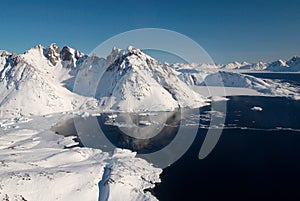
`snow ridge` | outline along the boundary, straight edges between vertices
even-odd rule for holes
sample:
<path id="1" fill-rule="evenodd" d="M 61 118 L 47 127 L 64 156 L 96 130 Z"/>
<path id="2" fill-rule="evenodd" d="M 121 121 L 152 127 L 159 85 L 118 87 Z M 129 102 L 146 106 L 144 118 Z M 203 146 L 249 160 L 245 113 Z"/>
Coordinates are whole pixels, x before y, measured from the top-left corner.
<path id="1" fill-rule="evenodd" d="M 75 49 L 66 46 L 61 49 L 56 44 L 52 44 L 46 48 L 41 45 L 35 46 L 24 53 L 20 55 L 12 54 L 2 51 L 1 56 L 0 77 L 1 75 L 0 88 L 0 114 L 9 116 L 20 115 L 38 115 L 80 109 L 118 110 L 127 111 L 162 111 L 173 110 L 179 107 L 199 107 L 205 105 L 206 99 L 199 94 L 192 91 L 188 85 L 180 80 L 177 76 L 178 73 L 166 64 L 162 64 L 144 53 L 140 50 L 130 46 L 125 50 L 121 50 L 117 48 L 113 48 L 111 54 L 106 59 L 95 56 L 88 56 Z"/>
<path id="2" fill-rule="evenodd" d="M 167 65 L 164 65 L 147 55 L 137 48 L 132 47 L 128 47 L 127 51 L 119 55 L 111 65 L 109 65 L 103 76 L 103 78 L 98 85 L 102 86 L 96 96 L 100 101 L 101 106 L 106 109 L 122 110 L 127 111 L 154 111 L 173 110 L 179 107 L 199 107 L 205 104 L 205 98 L 191 90 L 188 86 L 177 77 L 177 72 Z"/>
<path id="3" fill-rule="evenodd" d="M 81 105 L 84 100 L 84 98 L 73 93 L 66 88 L 62 86 L 62 82 L 69 78 L 71 69 L 67 69 L 60 58 L 58 58 L 57 46 L 52 44 L 49 48 L 44 48 L 40 45 L 33 48 L 20 55 L 14 54 L 1 54 L 0 79 L 0 114 L 6 116 L 31 115 L 29 114 L 39 115 L 72 110 Z M 46 52 L 46 56 L 43 54 Z"/>

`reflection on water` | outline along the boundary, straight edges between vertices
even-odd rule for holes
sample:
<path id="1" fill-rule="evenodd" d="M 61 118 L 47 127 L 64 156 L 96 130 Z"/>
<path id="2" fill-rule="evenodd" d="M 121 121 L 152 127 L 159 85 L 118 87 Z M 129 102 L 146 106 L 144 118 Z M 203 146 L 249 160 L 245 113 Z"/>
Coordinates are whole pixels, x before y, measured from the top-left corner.
<path id="1" fill-rule="evenodd" d="M 169 112 L 141 113 L 113 113 L 115 114 L 104 113 L 97 117 L 88 117 L 84 118 L 80 117 L 75 117 L 59 123 L 52 128 L 56 133 L 66 136 L 77 135 L 77 141 L 80 142 L 80 146 L 85 146 L 95 148 L 99 148 L 105 151 L 111 151 L 116 147 L 129 149 L 140 154 L 144 154 L 157 151 L 165 147 L 173 140 L 177 133 L 181 120 L 181 111 L 179 110 Z"/>
<path id="2" fill-rule="evenodd" d="M 77 140 L 81 146 L 99 149 L 106 152 L 112 152 L 116 147 L 125 148 L 137 152 L 137 156 L 143 158 L 157 167 L 164 168 L 172 164 L 182 156 L 188 149 L 196 137 L 199 126 L 200 118 L 201 117 L 199 108 L 194 109 L 189 109 L 166 112 L 144 113 L 116 113 L 110 114 L 104 113 L 97 117 L 75 117 L 64 122 L 59 123 L 52 128 L 56 133 L 67 136 L 73 135 L 77 135 Z"/>
<path id="3" fill-rule="evenodd" d="M 229 129 L 236 128 L 258 130 L 290 130 L 299 131 L 299 123 L 300 113 L 294 111 L 300 110 L 300 101 L 277 97 L 258 97 L 236 96 L 231 98 L 227 103 L 228 108 L 227 113 L 219 111 L 212 111 L 210 106 L 203 107 L 199 109 L 168 112 L 142 113 L 116 113 L 112 114 L 104 113 L 97 117 L 75 117 L 60 123 L 53 127 L 54 131 L 65 136 L 77 135 L 81 146 L 96 148 L 106 151 L 112 151 L 116 147 L 129 149 L 135 151 L 139 154 L 146 154 L 159 151 L 170 144 L 178 135 L 179 128 L 183 128 L 181 134 L 191 138 L 189 134 L 200 128 L 209 129 Z M 258 112 L 250 109 L 254 106 L 259 106 L 264 109 Z M 214 119 L 221 124 L 211 125 L 211 119 Z M 217 121 L 226 118 L 226 122 Z M 217 108 L 219 103 L 215 103 Z M 183 136 L 181 140 L 186 140 Z M 190 130 L 194 127 L 194 131 Z"/>
<path id="4" fill-rule="evenodd" d="M 172 141 L 176 135 L 180 124 L 180 111 L 173 112 L 150 114 L 144 114 L 142 115 L 134 113 L 119 113 L 116 118 L 109 119 L 107 114 L 102 115 L 97 119 L 102 130 L 104 134 L 115 147 L 130 149 L 130 150 L 135 151 L 140 154 L 144 154 L 157 151 L 168 145 Z M 144 125 L 146 121 L 150 124 Z"/>

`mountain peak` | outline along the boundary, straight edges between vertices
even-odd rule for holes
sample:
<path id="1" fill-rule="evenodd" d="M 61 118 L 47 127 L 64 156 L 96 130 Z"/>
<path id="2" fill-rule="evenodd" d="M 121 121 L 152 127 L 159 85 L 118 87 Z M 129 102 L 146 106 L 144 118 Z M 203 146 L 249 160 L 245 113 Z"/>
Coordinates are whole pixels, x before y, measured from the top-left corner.
<path id="1" fill-rule="evenodd" d="M 141 50 L 137 48 L 132 46 L 128 46 L 127 49 L 124 50 L 116 47 L 113 47 L 111 53 L 106 57 L 106 61 L 111 64 L 115 62 L 117 59 L 122 60 L 122 58 L 128 57 L 132 55 L 138 55 L 140 56 L 145 55 L 146 58 L 146 54 L 143 53 L 142 50 Z"/>
<path id="2" fill-rule="evenodd" d="M 49 59 L 51 64 L 54 66 L 59 62 L 60 58 L 60 49 L 55 43 L 51 43 L 49 47 L 44 49 L 43 54 L 44 52 L 45 57 Z"/>
<path id="3" fill-rule="evenodd" d="M 24 52 L 24 55 L 32 54 L 34 52 L 38 51 L 39 52 L 43 52 L 44 49 L 44 45 L 43 47 L 40 43 L 39 45 L 37 45 L 29 49 Z"/>
<path id="4" fill-rule="evenodd" d="M 300 56 L 293 56 L 289 61 L 288 59 L 287 63 L 293 63 L 298 62 L 296 63 L 300 62 Z"/>
<path id="5" fill-rule="evenodd" d="M 120 49 L 116 47 L 113 47 L 111 53 L 106 57 L 106 61 L 110 64 L 114 62 L 116 59 L 125 54 L 125 51 Z"/>
<path id="6" fill-rule="evenodd" d="M 287 65 L 291 67 L 295 68 L 296 71 L 300 69 L 300 57 L 298 56 L 293 56 L 291 59 L 286 62 Z"/>
<path id="7" fill-rule="evenodd" d="M 74 68 L 76 67 L 76 63 L 80 58 L 85 56 L 85 54 L 84 54 L 78 50 L 76 50 L 68 46 L 64 46 L 62 49 L 55 43 L 51 43 L 47 48 L 41 47 L 43 46 L 39 46 L 36 48 L 42 51 L 44 56 L 49 60 L 49 62 L 52 66 L 56 66 L 60 61 L 64 67 L 69 68 Z"/>
<path id="8" fill-rule="evenodd" d="M 114 48 L 110 57 L 118 55 L 114 62 L 110 64 L 102 77 L 103 78 L 99 84 L 100 88 L 96 96 L 100 101 L 100 105 L 105 110 L 109 109 L 127 111 L 154 110 L 158 111 L 169 110 L 179 107 L 191 107 L 203 105 L 205 101 L 201 95 L 191 91 L 187 84 L 181 81 L 177 76 L 174 70 L 167 65 L 164 65 L 141 51 L 140 49 L 129 46 L 126 50 L 122 50 Z"/>
<path id="9" fill-rule="evenodd" d="M 139 54 L 143 52 L 141 50 L 137 48 L 132 46 L 128 46 L 127 49 L 128 53 L 135 54 Z"/>
<path id="10" fill-rule="evenodd" d="M 111 57 L 114 57 L 114 59 L 109 66 L 109 67 L 106 69 L 111 71 L 115 69 L 120 72 L 123 71 L 127 71 L 128 69 L 143 70 L 152 70 L 157 66 L 162 64 L 156 60 L 146 54 L 139 49 L 132 46 L 127 46 L 129 47 L 125 50 L 115 49 Z M 112 61 L 112 59 L 108 60 Z"/>
<path id="11" fill-rule="evenodd" d="M 0 56 L 3 57 L 11 55 L 12 53 L 9 52 L 5 50 L 0 50 Z"/>

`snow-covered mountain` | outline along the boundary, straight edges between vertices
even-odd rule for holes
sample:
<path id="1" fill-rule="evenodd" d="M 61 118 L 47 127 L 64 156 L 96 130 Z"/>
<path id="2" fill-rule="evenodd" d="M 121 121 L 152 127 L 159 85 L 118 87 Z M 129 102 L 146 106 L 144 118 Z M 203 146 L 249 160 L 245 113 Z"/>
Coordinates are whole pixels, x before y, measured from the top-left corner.
<path id="1" fill-rule="evenodd" d="M 238 69 L 246 67 L 251 65 L 250 63 L 246 62 L 236 62 L 238 61 L 234 62 L 223 65 L 222 66 L 221 68 L 226 69 Z"/>
<path id="2" fill-rule="evenodd" d="M 262 71 L 281 72 L 296 72 L 300 71 L 300 58 L 299 56 L 295 56 L 288 60 L 284 60 L 280 59 L 269 63 L 261 62 L 255 63 L 248 66 L 242 66 L 237 69 L 247 69 L 257 71 Z"/>
<path id="3" fill-rule="evenodd" d="M 19 55 L 1 50 L 0 63 L 0 110 L 2 115 L 27 115 L 31 114 L 38 115 L 77 109 L 94 109 L 131 111 L 150 110 L 154 111 L 163 110 L 172 110 L 179 107 L 198 107 L 204 105 L 206 100 L 205 98 L 191 90 L 187 84 L 178 79 L 177 72 L 168 66 L 160 63 L 136 48 L 130 47 L 126 50 L 121 50 L 113 47 L 112 53 L 105 58 L 100 58 L 96 56 L 89 56 L 85 55 L 79 51 L 66 46 L 61 49 L 55 44 L 51 44 L 48 48 L 39 45 Z"/>
<path id="4" fill-rule="evenodd" d="M 242 94 L 243 89 L 250 89 L 255 91 L 259 95 L 276 96 L 287 97 L 295 99 L 300 99 L 299 92 L 298 88 L 286 82 L 282 82 L 274 80 L 268 79 L 264 79 L 258 78 L 254 76 L 243 74 L 237 72 L 229 71 L 217 70 L 205 69 L 190 71 L 188 68 L 187 70 L 181 69 L 180 73 L 178 77 L 184 82 L 191 86 L 215 87 L 236 88 L 240 90 Z M 215 90 L 212 87 L 211 90 Z M 226 95 L 230 96 L 230 93 Z"/>
<path id="5" fill-rule="evenodd" d="M 300 57 L 296 56 L 294 56 L 290 60 L 284 61 L 286 60 L 278 60 L 271 63 L 267 66 L 266 70 L 270 71 L 281 72 L 295 72 L 300 71 Z"/>
<path id="6" fill-rule="evenodd" d="M 85 55 L 79 53 L 68 47 L 63 48 L 62 52 L 55 44 L 51 44 L 47 49 L 40 45 L 39 45 L 27 51 L 23 54 L 18 55 L 14 53 L 10 53 L 3 51 L 0 57 L 1 64 L 0 67 L 0 110 L 2 115 L 17 115 L 40 114 L 44 114 L 72 110 L 80 106 L 86 99 L 70 91 L 62 84 L 72 76 L 72 72 L 75 72 L 74 68 Z"/>
<path id="7" fill-rule="evenodd" d="M 280 59 L 269 63 L 260 62 L 256 63 L 250 65 L 249 68 L 241 67 L 238 69 L 247 69 L 257 71 L 262 71 L 281 72 L 299 72 L 300 70 L 300 57 L 296 56 L 295 56 L 288 60 L 284 60 Z"/>
<path id="8" fill-rule="evenodd" d="M 270 94 L 275 94 L 273 90 L 268 89 L 270 85 L 275 86 L 268 81 L 237 73 L 225 72 L 229 69 L 239 69 L 281 71 L 300 71 L 300 57 L 294 57 L 287 61 L 279 60 L 268 64 L 262 62 L 255 64 L 235 62 L 227 65 L 199 64 L 162 64 L 144 53 L 139 49 L 130 46 L 125 50 L 113 48 L 111 54 L 104 58 L 86 55 L 77 50 L 66 46 L 62 48 L 52 43 L 48 48 L 40 45 L 30 49 L 23 54 L 10 53 L 6 51 L 0 51 L 0 114 L 5 116 L 24 115 L 39 115 L 58 112 L 75 110 L 96 109 L 103 111 L 113 110 L 130 111 L 159 111 L 173 110 L 179 107 L 199 107 L 206 104 L 207 99 L 190 88 L 195 85 L 203 86 L 209 83 L 213 84 L 221 74 L 224 87 L 240 87 L 253 89 Z"/>
<path id="9" fill-rule="evenodd" d="M 289 66 L 286 65 L 286 61 L 279 59 L 279 60 L 272 62 L 268 65 L 267 64 L 266 70 L 271 71 L 287 71 L 289 67 Z"/>
<path id="10" fill-rule="evenodd" d="M 205 98 L 191 90 L 189 86 L 178 78 L 177 72 L 165 64 L 165 66 L 136 48 L 132 47 L 128 47 L 128 49 L 120 54 L 111 65 L 109 65 L 103 76 L 99 83 L 99 88 L 95 97 L 100 100 L 100 105 L 105 109 L 123 110 L 128 111 L 150 110 L 154 111 L 165 110 L 173 110 L 179 107 L 199 107 L 205 105 Z"/>
<path id="11" fill-rule="evenodd" d="M 229 70 L 227 71 L 235 70 L 239 70 L 258 71 L 279 72 L 299 72 L 300 70 L 300 58 L 299 56 L 295 56 L 288 60 L 284 60 L 280 59 L 269 63 L 260 61 L 260 62 L 255 63 L 243 62 L 233 62 L 226 64 L 181 64 L 179 63 L 171 65 L 176 69 L 189 69 L 187 68 L 196 69 L 212 69 Z"/>
<path id="12" fill-rule="evenodd" d="M 268 64 L 269 63 L 261 62 L 262 61 L 248 65 L 244 66 L 242 66 L 238 69 L 242 70 L 247 69 L 257 71 L 262 71 L 266 69 Z"/>

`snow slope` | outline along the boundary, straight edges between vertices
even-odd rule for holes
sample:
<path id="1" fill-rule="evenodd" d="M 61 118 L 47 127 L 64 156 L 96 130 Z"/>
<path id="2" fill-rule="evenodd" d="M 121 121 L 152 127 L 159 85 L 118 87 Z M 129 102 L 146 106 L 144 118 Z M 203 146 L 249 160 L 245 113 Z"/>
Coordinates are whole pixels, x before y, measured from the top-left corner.
<path id="1" fill-rule="evenodd" d="M 228 88 L 238 88 L 243 95 L 243 89 L 252 90 L 256 91 L 258 93 L 255 95 L 279 96 L 284 97 L 289 97 L 295 99 L 300 99 L 299 89 L 286 82 L 281 82 L 273 80 L 267 79 L 263 79 L 248 75 L 235 72 L 221 71 L 217 70 L 211 71 L 213 70 L 206 70 L 190 72 L 186 72 L 182 70 L 182 72 L 178 77 L 191 86 L 205 86 L 209 88 L 213 95 L 215 90 L 219 90 L 214 87 L 220 87 L 224 88 L 225 86 L 225 91 L 229 92 L 228 96 L 231 95 Z M 193 87 L 194 91 L 198 87 Z M 238 95 L 238 93 L 234 93 L 234 95 Z M 199 87 L 197 91 L 199 91 Z"/>
<path id="2" fill-rule="evenodd" d="M 278 60 L 271 63 L 267 66 L 266 70 L 270 71 L 279 72 L 296 72 L 300 71 L 300 57 L 296 56 L 294 56 L 290 60 L 284 61 L 286 60 Z"/>
<path id="3" fill-rule="evenodd" d="M 205 83 L 202 85 L 206 84 L 210 86 L 220 86 L 219 83 L 215 83 L 217 76 L 221 75 L 225 87 L 237 87 L 244 88 L 253 89 L 262 94 L 268 95 L 281 96 L 289 97 L 298 99 L 299 97 L 299 89 L 294 88 L 290 84 L 286 83 L 276 82 L 272 80 L 267 79 L 263 79 L 248 75 L 240 74 L 231 72 L 227 72 L 221 71 L 221 72 L 213 74 L 209 74 L 205 79 Z"/>
<path id="4" fill-rule="evenodd" d="M 95 96 L 100 102 L 100 106 L 102 110 L 117 110 L 134 112 L 132 111 L 158 111 L 173 110 L 179 107 L 199 107 L 205 105 L 205 98 L 191 90 L 190 87 L 179 79 L 176 72 L 168 66 L 160 63 L 136 48 L 132 47 L 128 47 L 127 51 L 115 50 L 120 54 L 114 54 L 114 61 L 104 70 L 102 77 L 99 81 Z M 87 81 L 90 74 L 86 73 L 87 76 L 83 76 L 83 80 Z"/>
<path id="5" fill-rule="evenodd" d="M 0 119 L 0 127 L 0 200 L 42 200 L 46 201 L 59 200 L 90 201 L 99 200 L 103 201 L 110 200 L 156 200 L 156 198 L 143 190 L 153 187 L 155 183 L 160 181 L 159 176 L 162 170 L 154 167 L 142 159 L 135 157 L 135 153 L 128 150 L 116 149 L 114 153 L 106 153 L 96 149 L 87 148 L 73 147 L 76 143 L 72 140 L 75 136 L 64 137 L 54 134 L 50 129 L 51 126 L 67 116 L 62 114 L 53 114 L 55 115 L 44 117 L 32 117 L 32 119 L 24 118 Z"/>
<path id="6" fill-rule="evenodd" d="M 48 59 L 44 54 L 46 50 L 54 46 L 53 44 L 48 48 L 44 48 L 41 46 L 37 46 L 25 52 L 24 54 L 20 55 L 13 54 L 1 56 L 2 65 L 0 67 L 0 111 L 2 116 L 27 115 L 36 115 L 73 110 L 82 105 L 86 98 L 73 93 L 61 84 L 63 82 L 71 77 L 71 70 L 64 66 L 66 61 L 59 59 L 60 63 L 52 59 Z"/>

